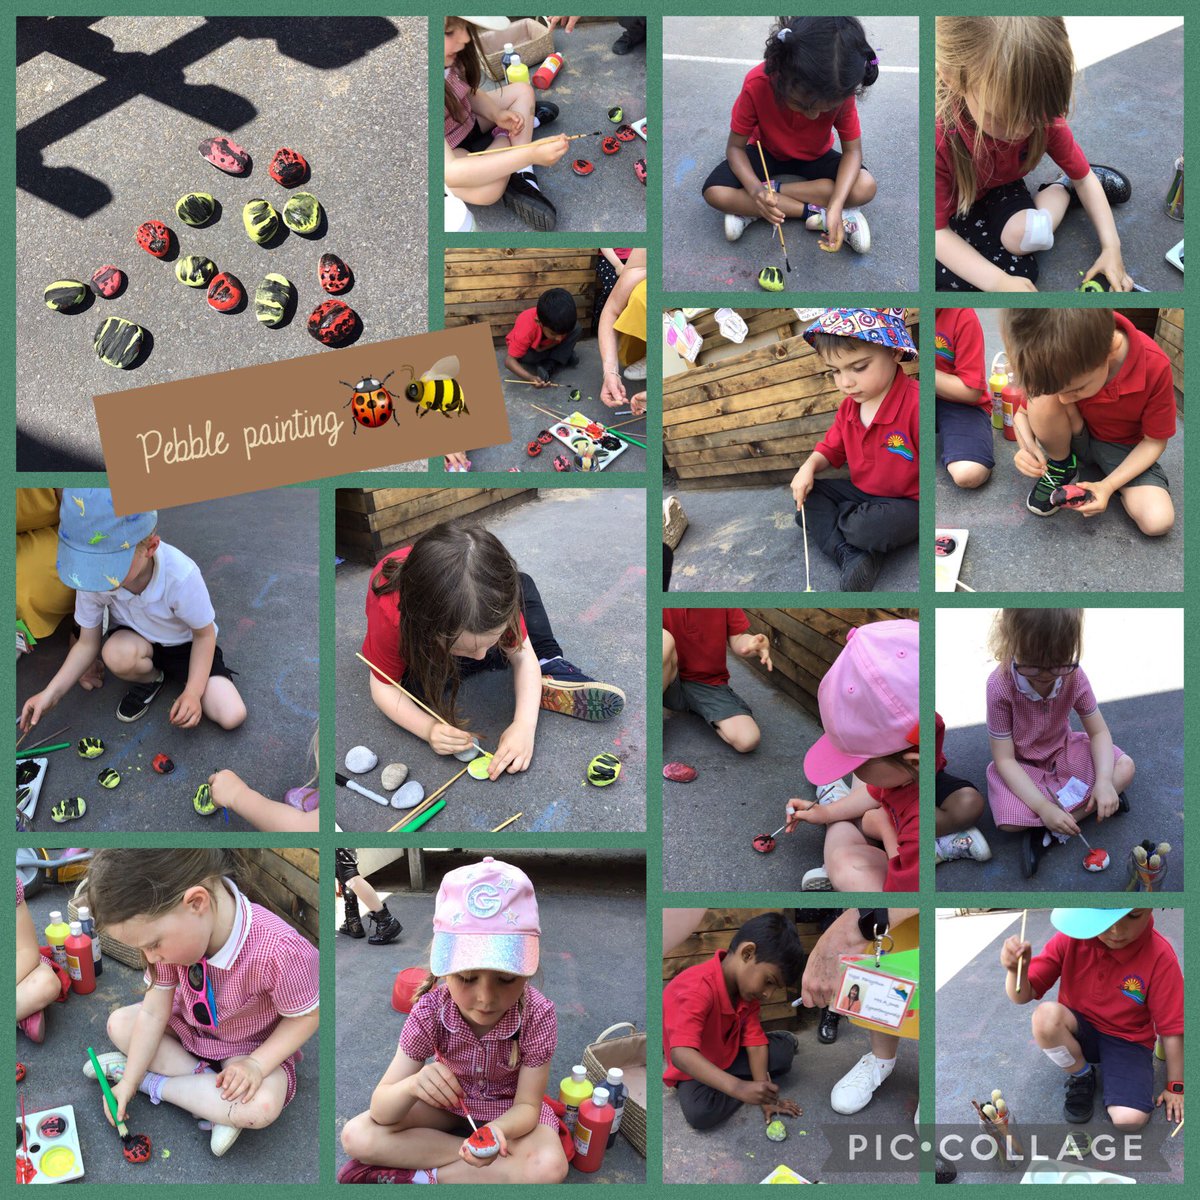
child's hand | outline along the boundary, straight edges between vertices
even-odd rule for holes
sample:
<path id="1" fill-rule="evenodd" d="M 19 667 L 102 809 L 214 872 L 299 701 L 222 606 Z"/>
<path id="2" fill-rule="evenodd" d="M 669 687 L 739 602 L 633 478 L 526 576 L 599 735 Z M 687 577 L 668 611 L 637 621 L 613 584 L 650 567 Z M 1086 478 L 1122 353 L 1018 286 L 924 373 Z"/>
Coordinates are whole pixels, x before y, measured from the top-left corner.
<path id="1" fill-rule="evenodd" d="M 236 799 L 241 790 L 246 786 L 243 780 L 234 772 L 228 769 L 222 769 L 210 775 L 208 781 L 213 802 L 219 807 L 226 808 L 236 812 Z"/>
<path id="2" fill-rule="evenodd" d="M 797 509 L 802 507 L 813 487 L 814 481 L 813 477 L 806 467 L 801 467 L 791 481 L 791 490 Z"/>
<path id="3" fill-rule="evenodd" d="M 502 129 L 512 136 L 517 136 L 522 132 L 525 122 L 520 113 L 512 109 L 500 111 L 496 118 L 496 126 Z"/>
<path id="4" fill-rule="evenodd" d="M 775 225 L 782 225 L 785 218 L 779 205 L 776 193 L 764 183 L 753 197 L 759 216 Z"/>
<path id="5" fill-rule="evenodd" d="M 633 395 L 630 399 L 631 411 L 631 415 L 636 416 L 640 416 L 645 414 L 647 410 L 647 402 L 646 404 L 647 393 L 644 391 Z"/>
<path id="6" fill-rule="evenodd" d="M 217 1074 L 215 1082 L 223 1099 L 235 1102 L 247 1102 L 252 1099 L 261 1086 L 263 1079 L 263 1070 L 254 1058 L 247 1056 L 228 1059 L 222 1070 Z"/>
<path id="7" fill-rule="evenodd" d="M 444 1064 L 436 1060 L 425 1065 L 412 1080 L 411 1088 L 414 1097 L 434 1107 L 457 1111 L 461 1109 L 463 1092 L 459 1081 L 453 1072 Z"/>
<path id="8" fill-rule="evenodd" d="M 471 465 L 466 452 L 455 452 L 444 456 L 444 466 L 447 471 L 468 471 Z"/>
<path id="9" fill-rule="evenodd" d="M 999 292 L 1038 292 L 1033 282 L 1024 276 L 1012 275 L 1005 273 L 1001 273 L 993 290 Z"/>
<path id="10" fill-rule="evenodd" d="M 826 216 L 825 220 L 826 230 L 820 240 L 824 249 L 833 252 L 839 251 L 844 241 L 844 232 L 843 216 L 841 207 L 830 204 L 826 209 Z"/>
<path id="11" fill-rule="evenodd" d="M 736 1098 L 747 1104 L 763 1105 L 776 1103 L 778 1098 L 779 1090 L 778 1086 L 769 1080 L 762 1081 L 756 1080 L 740 1080 L 735 1093 Z"/>
<path id="12" fill-rule="evenodd" d="M 1184 1119 L 1184 1098 L 1183 1094 L 1174 1093 L 1164 1089 L 1157 1098 L 1155 1102 L 1156 1107 L 1165 1106 L 1164 1111 L 1167 1120 L 1176 1124 Z"/>
<path id="13" fill-rule="evenodd" d="M 104 1113 L 109 1124 L 115 1128 L 116 1121 L 125 1121 L 127 1116 L 127 1108 L 130 1101 L 136 1093 L 136 1088 L 132 1086 L 128 1080 L 124 1078 L 110 1085 L 117 1108 L 117 1116 L 115 1122 L 105 1096 L 100 1097 Z"/>
<path id="14" fill-rule="evenodd" d="M 1112 291 L 1123 292 L 1132 291 L 1133 281 L 1126 271 L 1119 245 L 1102 251 L 1084 277 L 1085 282 L 1102 273 L 1108 281 Z"/>
<path id="15" fill-rule="evenodd" d="M 470 748 L 473 742 L 472 736 L 468 732 L 460 730 L 441 722 L 435 722 L 426 735 L 427 742 L 432 750 L 439 755 L 448 755 L 458 753 Z"/>
<path id="16" fill-rule="evenodd" d="M 169 722 L 179 728 L 193 728 L 198 724 L 202 715 L 201 695 L 189 689 L 185 689 L 173 704 L 169 714 Z"/>
<path id="17" fill-rule="evenodd" d="M 765 634 L 757 634 L 752 637 L 739 652 L 742 657 L 758 656 L 761 663 L 769 672 L 773 670 L 773 665 L 770 652 L 770 642 Z"/>
<path id="18" fill-rule="evenodd" d="M 505 1135 L 499 1125 L 480 1126 L 490 1128 L 499 1146 L 498 1154 L 485 1158 L 479 1158 L 472 1154 L 468 1146 L 469 1138 L 463 1140 L 459 1150 L 459 1157 L 473 1166 L 482 1168 L 488 1166 L 499 1158 L 507 1157 L 510 1153 Z"/>
<path id="19" fill-rule="evenodd" d="M 761 1104 L 765 1122 L 769 1123 L 777 1116 L 800 1117 L 804 1111 L 795 1102 L 784 1097 L 779 1097 L 775 1102 Z"/>
<path id="20" fill-rule="evenodd" d="M 1071 814 L 1056 806 L 1042 816 L 1044 825 L 1052 832 L 1070 836 L 1077 836 L 1080 831 L 1077 823 Z"/>
<path id="21" fill-rule="evenodd" d="M 1022 436 L 1021 427 L 1014 422 L 1014 428 L 1017 432 L 1017 440 L 1020 447 L 1014 457 L 1013 465 L 1019 472 L 1029 478 L 1040 479 L 1046 472 L 1049 463 L 1031 433 L 1028 437 Z"/>
<path id="22" fill-rule="evenodd" d="M 524 772 L 530 766 L 534 749 L 536 727 L 515 720 L 501 735 L 496 751 L 488 766 L 488 777 L 493 781 L 506 771 L 510 773 Z"/>
<path id="23" fill-rule="evenodd" d="M 1006 971 L 1016 971 L 1019 961 L 1024 959 L 1026 965 L 1022 975 L 1023 981 L 1028 978 L 1028 963 L 1031 956 L 1032 946 L 1028 941 L 1023 941 L 1016 935 L 1012 935 L 1003 942 L 1000 954 L 1000 962 Z"/>
<path id="24" fill-rule="evenodd" d="M 1119 796 L 1111 782 L 1107 783 L 1097 782 L 1093 789 L 1092 795 L 1097 821 L 1102 821 L 1109 818 L 1117 811 L 1119 804 Z"/>
<path id="25" fill-rule="evenodd" d="M 21 717 L 20 728 L 22 733 L 26 733 L 32 728 L 37 725 L 41 718 L 55 706 L 57 702 L 46 690 L 29 698 L 23 707 Z"/>
<path id="26" fill-rule="evenodd" d="M 798 798 L 794 798 L 789 800 L 785 810 L 787 823 L 785 827 L 785 832 L 790 834 L 800 823 L 823 824 L 827 823 L 824 809 L 814 801 L 810 801 Z"/>
<path id="27" fill-rule="evenodd" d="M 1105 512 L 1112 495 L 1112 489 L 1105 481 L 1088 481 L 1085 486 L 1092 494 L 1093 498 L 1074 510 L 1087 518 L 1095 516 Z"/>
<path id="28" fill-rule="evenodd" d="M 543 379 L 539 376 L 535 376 L 531 381 L 535 388 L 540 389 L 546 388 L 552 386 L 552 382 L 547 379 Z"/>
<path id="29" fill-rule="evenodd" d="M 548 167 L 558 162 L 567 152 L 569 148 L 569 143 L 565 135 L 559 135 L 541 140 L 531 146 L 532 161 L 533 165 Z"/>

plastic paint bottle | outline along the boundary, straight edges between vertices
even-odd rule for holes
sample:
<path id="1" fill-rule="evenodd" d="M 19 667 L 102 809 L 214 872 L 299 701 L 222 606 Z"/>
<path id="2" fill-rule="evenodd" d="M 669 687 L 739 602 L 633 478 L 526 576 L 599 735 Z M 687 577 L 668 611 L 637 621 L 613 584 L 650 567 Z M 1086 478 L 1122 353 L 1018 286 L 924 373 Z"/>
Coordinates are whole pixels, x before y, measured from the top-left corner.
<path id="1" fill-rule="evenodd" d="M 96 977 L 101 977 L 103 970 L 103 964 L 100 940 L 95 931 L 95 923 L 87 906 L 79 906 L 78 911 L 78 918 L 84 932 L 92 941 L 94 972 Z"/>
<path id="2" fill-rule="evenodd" d="M 560 1102 L 567 1108 L 563 1119 L 569 1131 L 574 1131 L 581 1104 L 593 1094 L 593 1085 L 586 1079 L 586 1068 L 581 1065 L 575 1065 L 570 1076 L 563 1078 L 560 1084 Z"/>
<path id="3" fill-rule="evenodd" d="M 988 381 L 988 385 L 992 403 L 992 425 L 995 430 L 1004 428 L 1002 401 L 1002 391 L 1010 382 L 1006 356 L 1002 350 L 993 358 L 992 371 Z"/>
<path id="4" fill-rule="evenodd" d="M 603 1087 L 596 1087 L 591 1097 L 581 1104 L 574 1132 L 576 1154 L 571 1163 L 581 1172 L 590 1173 L 599 1169 L 603 1161 L 608 1137 L 615 1114 L 613 1108 L 608 1102 L 608 1090 Z"/>
<path id="5" fill-rule="evenodd" d="M 95 990 L 96 985 L 92 954 L 92 941 L 83 931 L 80 921 L 73 921 L 70 925 L 70 934 L 64 944 L 66 956 L 67 969 L 72 981 L 72 990 L 80 994 L 88 994 Z"/>
<path id="6" fill-rule="evenodd" d="M 519 55 L 514 55 L 513 59 L 506 71 L 506 75 L 508 83 L 529 83 L 530 79 L 528 67 L 522 61 Z"/>
<path id="7" fill-rule="evenodd" d="M 1015 414 L 1026 407 L 1026 398 L 1022 389 L 1013 383 L 1009 383 L 1002 391 L 1002 411 L 1003 433 L 1006 440 L 1016 441 L 1016 435 L 1014 425 Z"/>
<path id="8" fill-rule="evenodd" d="M 623 1081 L 623 1070 L 619 1068 L 610 1068 L 607 1073 L 605 1088 L 609 1093 L 610 1101 L 614 1110 L 614 1115 L 611 1130 L 605 1148 L 612 1148 L 617 1139 L 620 1125 L 628 1095 L 628 1089 Z"/>
<path id="9" fill-rule="evenodd" d="M 70 927 L 63 921 L 61 911 L 51 911 L 50 916 L 50 922 L 45 929 L 46 940 L 53 952 L 55 962 L 63 969 L 67 970 L 67 960 L 64 945 L 66 940 L 70 934 Z"/>
<path id="10" fill-rule="evenodd" d="M 501 62 L 502 71 L 507 75 L 507 69 L 515 56 L 513 43 L 504 43 L 503 51 L 500 62 Z"/>
<path id="11" fill-rule="evenodd" d="M 563 56 L 555 51 L 549 55 L 533 75 L 532 80 L 533 85 L 536 89 L 545 90 L 551 86 L 563 64 Z"/>

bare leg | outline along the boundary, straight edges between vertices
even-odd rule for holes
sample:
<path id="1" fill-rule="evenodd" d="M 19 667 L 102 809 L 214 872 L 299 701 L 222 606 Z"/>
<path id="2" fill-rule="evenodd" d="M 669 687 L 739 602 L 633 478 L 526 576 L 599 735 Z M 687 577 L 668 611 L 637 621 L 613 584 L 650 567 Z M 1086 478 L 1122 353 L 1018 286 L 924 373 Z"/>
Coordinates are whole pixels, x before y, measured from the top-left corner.
<path id="1" fill-rule="evenodd" d="M 506 1157 L 493 1159 L 487 1167 L 479 1168 L 459 1158 L 438 1171 L 439 1182 L 492 1184 L 509 1183 L 546 1184 L 562 1183 L 568 1175 L 568 1164 L 556 1131 L 547 1126 L 539 1125 L 527 1135 L 510 1144 L 510 1154 Z"/>
<path id="2" fill-rule="evenodd" d="M 102 654 L 103 663 L 119 678 L 128 682 L 148 682 L 157 678 L 158 672 L 152 661 L 153 647 L 147 639 L 129 629 L 121 629 L 111 635 L 103 645 Z"/>
<path id="3" fill-rule="evenodd" d="M 44 1009 L 58 998 L 61 988 L 58 978 L 45 959 L 39 957 L 39 963 L 16 984 L 16 1008 L 15 1021 L 20 1021 Z"/>
<path id="4" fill-rule="evenodd" d="M 761 731 L 752 717 L 745 713 L 715 722 L 713 726 L 719 737 L 740 753 L 752 752 L 759 744 L 761 739 Z"/>
<path id="5" fill-rule="evenodd" d="M 1170 493 L 1164 489 L 1151 485 L 1141 485 L 1122 488 L 1118 494 L 1125 509 L 1143 534 L 1149 537 L 1160 537 L 1171 531 L 1174 525 L 1175 515 Z"/>
<path id="6" fill-rule="evenodd" d="M 1065 1006 L 1057 1002 L 1043 1001 L 1034 1010 L 1031 1023 L 1033 1036 L 1040 1048 L 1047 1049 L 1063 1048 L 1072 1055 L 1072 1062 L 1060 1068 L 1070 1076 L 1081 1070 L 1086 1064 L 1077 1038 L 1078 1024 L 1074 1014 Z"/>
<path id="7" fill-rule="evenodd" d="M 947 463 L 947 470 L 956 485 L 961 488 L 969 490 L 977 489 L 987 482 L 990 478 L 992 470 L 980 463 L 969 460 L 964 460 Z"/>
<path id="8" fill-rule="evenodd" d="M 257 1092 L 247 1101 L 230 1101 L 223 1098 L 217 1086 L 215 1073 L 173 1075 L 167 1078 L 161 1089 L 162 1098 L 201 1119 L 242 1128 L 262 1128 L 274 1122 L 282 1112 L 287 1089 L 287 1077 L 282 1067 L 278 1067 L 265 1077 Z"/>
<path id="9" fill-rule="evenodd" d="M 377 912 L 383 907 L 383 902 L 373 887 L 362 876 L 354 876 L 345 886 L 350 888 L 365 907 L 368 912 Z"/>
<path id="10" fill-rule="evenodd" d="M 871 1030 L 869 1033 L 871 1050 L 877 1059 L 891 1060 L 896 1058 L 898 1052 L 899 1040 L 898 1036 L 884 1033 L 879 1031 Z"/>
<path id="11" fill-rule="evenodd" d="M 149 1070 L 166 1076 L 189 1075 L 200 1064 L 200 1060 L 186 1051 L 169 1030 L 164 1034 L 149 1065 Z M 107 1023 L 107 1031 L 110 1041 L 123 1053 L 127 1054 L 135 1022 L 141 1004 L 124 1007 L 111 1013 Z"/>
<path id="12" fill-rule="evenodd" d="M 462 1117 L 418 1100 L 401 1120 L 391 1125 L 383 1125 L 374 1121 L 369 1112 L 360 1113 L 344 1125 L 341 1137 L 342 1146 L 351 1157 L 372 1165 L 414 1169 L 427 1169 L 443 1166 L 455 1160 L 464 1135 L 460 1131 L 463 1125 Z"/>
<path id="13" fill-rule="evenodd" d="M 1070 202 L 1071 194 L 1067 189 L 1060 186 L 1051 186 L 1037 193 L 1034 199 L 1033 208 L 1040 211 L 1049 213 L 1051 220 L 1051 230 L 1056 230 L 1064 217 Z M 1023 210 L 1016 213 L 1006 222 L 1001 238 L 1003 246 L 1011 253 L 1019 256 L 1031 252 L 1020 248 L 1026 228 L 1027 212 L 1032 210 Z"/>
<path id="14" fill-rule="evenodd" d="M 985 799 L 978 790 L 972 787 L 959 789 L 946 798 L 942 805 L 935 809 L 935 836 L 939 837 L 966 830 L 976 825 L 983 813 L 985 806 Z"/>
<path id="15" fill-rule="evenodd" d="M 887 871 L 887 856 L 883 850 L 869 844 L 855 823 L 851 821 L 840 821 L 827 826 L 824 845 L 824 865 L 833 887 L 839 891 L 878 891 L 882 889 Z"/>
<path id="16" fill-rule="evenodd" d="M 230 730 L 242 724 L 246 718 L 247 710 L 237 689 L 232 680 L 223 676 L 210 676 L 201 701 L 203 714 L 223 729 Z"/>
<path id="17" fill-rule="evenodd" d="M 1053 395 L 1033 398 L 1028 404 L 1028 416 L 1032 430 L 1049 458 L 1060 460 L 1069 457 L 1072 431 L 1082 429 L 1082 421 L 1074 405 L 1063 405 Z M 1072 413 L 1079 422 L 1078 426 L 1073 425 Z"/>

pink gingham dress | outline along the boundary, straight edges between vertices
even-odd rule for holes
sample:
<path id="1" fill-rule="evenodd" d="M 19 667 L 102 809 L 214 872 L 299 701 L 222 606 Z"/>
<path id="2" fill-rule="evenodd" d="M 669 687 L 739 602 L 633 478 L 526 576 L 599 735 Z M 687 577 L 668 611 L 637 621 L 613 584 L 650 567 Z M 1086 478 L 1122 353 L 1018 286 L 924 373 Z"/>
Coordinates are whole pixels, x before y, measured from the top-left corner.
<path id="1" fill-rule="evenodd" d="M 990 738 L 1012 740 L 1017 761 L 1037 787 L 1049 799 L 1057 803 L 1057 793 L 1074 775 L 1090 788 L 1096 782 L 1088 734 L 1070 729 L 1071 711 L 1083 718 L 1095 712 L 1099 706 L 1082 667 L 1062 679 L 1058 692 L 1046 700 L 1034 700 L 1019 690 L 1009 663 L 1003 663 L 990 675 L 987 685 L 987 725 Z M 1041 826 L 1040 818 L 1004 783 L 993 762 L 987 768 L 988 800 L 996 825 Z M 1124 752 L 1114 745 L 1114 765 Z"/>
<path id="2" fill-rule="evenodd" d="M 481 1038 L 469 1027 L 444 986 L 437 986 L 418 999 L 404 1022 L 399 1047 L 410 1059 L 421 1062 L 434 1057 L 452 1070 L 463 1086 L 465 1106 L 478 1125 L 500 1118 L 513 1106 L 521 1067 L 540 1067 L 550 1062 L 557 1042 L 557 1022 L 554 1004 L 532 986 L 526 987 L 522 1004 L 515 1005 Z M 543 1100 L 538 1123 L 558 1129 L 558 1118 L 549 1105 Z M 518 1065 L 510 1066 L 513 1036 L 518 1037 Z"/>
<path id="3" fill-rule="evenodd" d="M 463 121 L 457 120 L 447 107 L 445 112 L 444 137 L 451 148 L 456 148 L 464 141 L 474 128 L 476 119 L 470 105 L 471 90 L 468 81 L 452 66 L 445 71 L 445 80 L 452 95 L 466 108 L 467 116 Z"/>
<path id="4" fill-rule="evenodd" d="M 233 1057 L 251 1055 L 266 1041 L 282 1017 L 304 1016 L 319 1008 L 319 975 L 318 950 L 280 917 L 243 896 L 230 879 L 223 881 L 236 900 L 236 915 L 230 936 L 215 956 L 208 957 L 208 973 L 214 989 L 218 1020 L 216 1030 L 195 1024 L 191 1011 L 193 993 L 185 986 L 188 964 L 159 963 L 145 973 L 146 982 L 156 988 L 174 991 L 173 1011 L 167 1027 L 191 1054 L 216 1064 Z M 282 1064 L 287 1078 L 286 1106 L 296 1092 L 296 1063 L 303 1057 L 299 1050 Z"/>

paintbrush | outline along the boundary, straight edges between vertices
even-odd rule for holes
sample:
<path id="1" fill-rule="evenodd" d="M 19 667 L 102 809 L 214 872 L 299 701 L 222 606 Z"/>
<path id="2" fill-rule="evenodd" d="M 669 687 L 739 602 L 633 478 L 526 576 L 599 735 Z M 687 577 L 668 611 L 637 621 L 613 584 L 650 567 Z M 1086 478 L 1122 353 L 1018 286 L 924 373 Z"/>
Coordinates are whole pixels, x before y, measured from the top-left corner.
<path id="1" fill-rule="evenodd" d="M 501 831 L 519 819 L 523 816 L 523 811 L 522 811 L 509 818 L 490 831 L 493 833 Z"/>
<path id="2" fill-rule="evenodd" d="M 636 423 L 645 420 L 648 414 L 644 413 L 628 420 L 620 422 L 610 426 L 605 427 L 610 431 L 614 431 L 630 424 Z"/>
<path id="3" fill-rule="evenodd" d="M 543 381 L 539 383 L 507 377 L 503 377 L 503 382 L 508 383 L 520 384 L 526 386 L 539 386 L 544 387 L 546 386 L 558 388 L 568 386 L 564 384 L 550 381 Z"/>
<path id="4" fill-rule="evenodd" d="M 1015 991 L 1019 994 L 1022 986 L 1022 969 L 1024 961 L 1023 953 L 1018 959 L 1017 974 L 1017 978 Z M 1025 936 L 1027 913 L 1027 909 L 1022 911 L 1021 931 L 1020 929 L 1019 941 L 1024 942 Z"/>
<path id="5" fill-rule="evenodd" d="M 469 153 L 468 156 L 479 156 L 504 152 L 515 149 L 526 148 L 553 140 L 560 135 L 552 135 L 523 144 L 507 145 Z M 595 132 L 566 136 L 567 141 L 577 140 L 594 136 L 602 136 L 602 131 L 593 131 Z"/>
<path id="6" fill-rule="evenodd" d="M 761 141 L 756 143 L 762 164 L 766 185 L 771 194 L 776 194 L 770 178 Z M 786 272 L 790 273 L 790 261 L 787 254 L 783 232 L 782 223 L 775 226 L 785 257 Z"/>
<path id="7" fill-rule="evenodd" d="M 26 751 L 36 750 L 44 746 L 54 738 L 59 736 L 69 730 L 72 727 L 68 724 L 55 731 L 55 732 L 26 747 Z M 32 731 L 32 727 L 22 738 L 17 744 L 19 749 L 24 738 Z"/>
<path id="8" fill-rule="evenodd" d="M 131 1136 L 125 1123 L 119 1116 L 118 1106 L 103 1069 L 92 1046 L 87 1046 L 87 1053 L 90 1059 L 103 1092 L 117 1131 L 124 1144 L 129 1145 Z"/>

